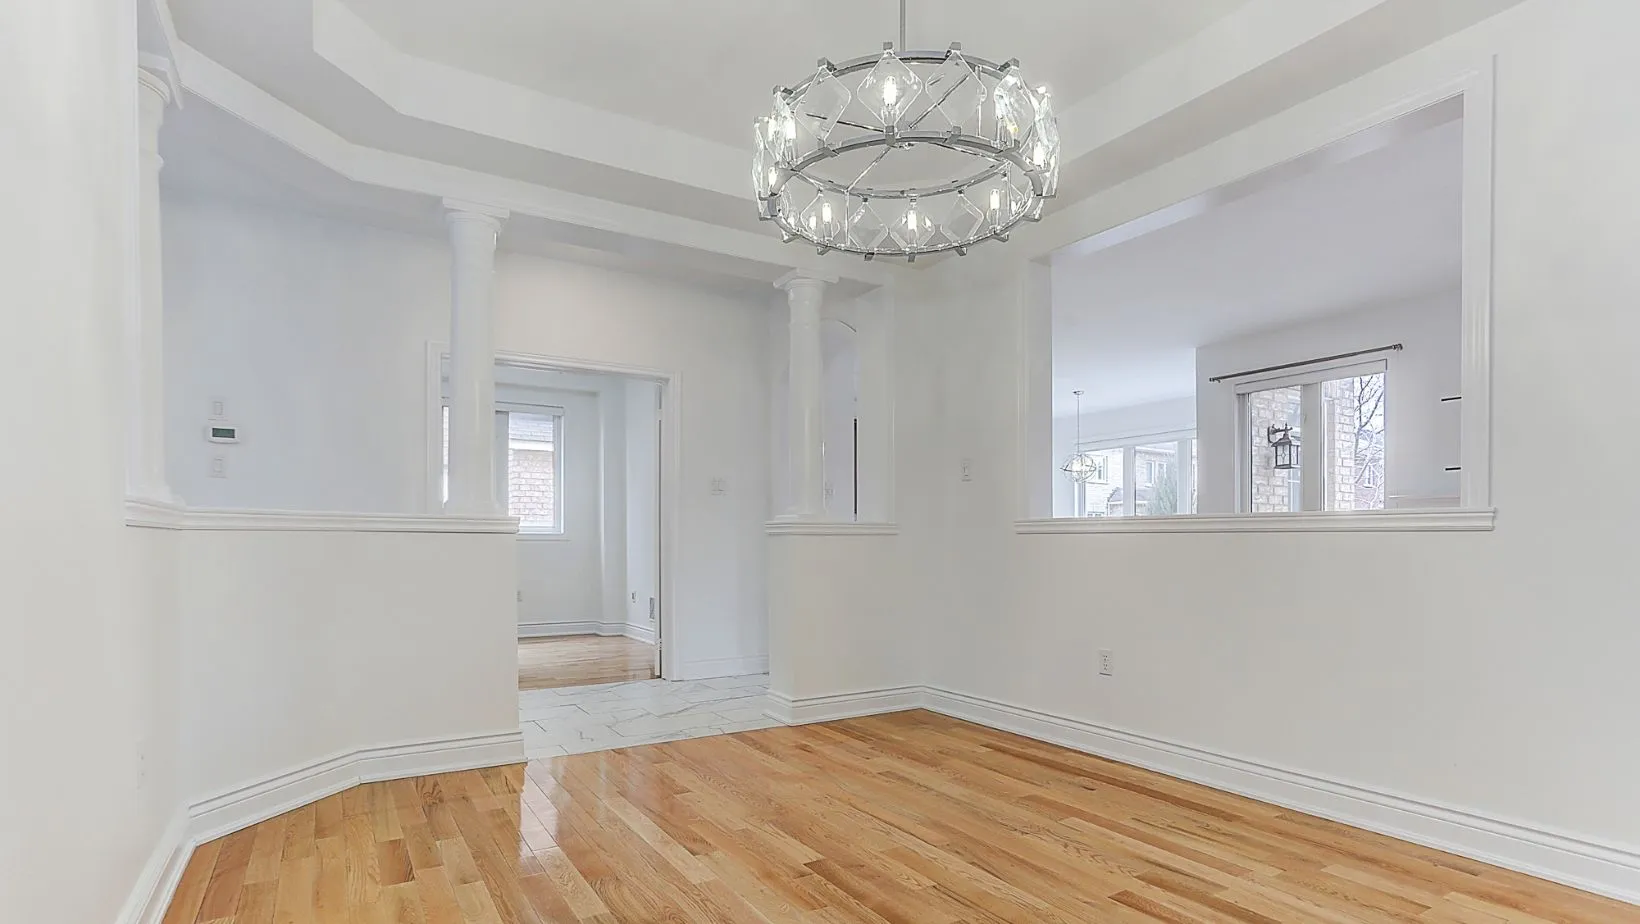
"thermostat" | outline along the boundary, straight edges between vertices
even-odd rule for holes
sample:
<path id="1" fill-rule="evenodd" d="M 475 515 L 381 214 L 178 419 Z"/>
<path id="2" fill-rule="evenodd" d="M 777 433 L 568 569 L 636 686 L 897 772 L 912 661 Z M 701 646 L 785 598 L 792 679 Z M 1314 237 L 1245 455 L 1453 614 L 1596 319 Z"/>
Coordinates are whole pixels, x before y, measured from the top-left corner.
<path id="1" fill-rule="evenodd" d="M 206 437 L 209 442 L 218 443 L 237 443 L 239 439 L 236 427 L 212 425 L 206 428 Z"/>

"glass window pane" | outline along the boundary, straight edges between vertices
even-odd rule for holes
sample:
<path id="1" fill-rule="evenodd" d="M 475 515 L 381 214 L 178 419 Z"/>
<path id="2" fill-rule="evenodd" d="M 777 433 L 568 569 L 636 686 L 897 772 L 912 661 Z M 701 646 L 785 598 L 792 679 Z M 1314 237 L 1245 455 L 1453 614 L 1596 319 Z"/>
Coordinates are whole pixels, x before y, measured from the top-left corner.
<path id="1" fill-rule="evenodd" d="M 1290 435 L 1295 444 L 1300 443 L 1300 427 L 1302 390 L 1300 386 L 1288 386 L 1250 393 L 1244 396 L 1250 442 L 1249 449 L 1248 511 L 1256 513 L 1273 512 L 1297 512 L 1303 509 L 1300 460 L 1302 446 L 1294 446 L 1291 468 L 1276 468 L 1275 448 L 1270 443 L 1271 428 L 1291 427 Z"/>
<path id="2" fill-rule="evenodd" d="M 556 444 L 559 418 L 554 415 L 513 412 L 508 415 L 507 494 L 509 515 L 520 518 L 522 529 L 536 531 L 554 531 L 558 529 L 556 502 L 558 494 Z"/>
<path id="3" fill-rule="evenodd" d="M 1135 446 L 1135 495 L 1134 512 L 1136 516 L 1150 516 L 1173 515 L 1180 512 L 1179 497 L 1180 482 L 1177 461 L 1178 441 Z"/>
<path id="4" fill-rule="evenodd" d="M 1092 464 L 1093 475 L 1085 482 L 1076 485 L 1076 515 L 1084 517 L 1121 516 L 1120 489 L 1122 481 L 1123 449 L 1090 450 L 1086 453 Z M 1116 498 L 1115 509 L 1111 509 L 1110 502 L 1113 494 Z"/>
<path id="5" fill-rule="evenodd" d="M 1384 474 L 1385 452 L 1385 374 L 1379 373 L 1322 382 L 1322 407 L 1324 427 L 1321 437 L 1325 453 L 1323 501 L 1325 510 L 1366 510 L 1383 509 L 1385 505 Z"/>

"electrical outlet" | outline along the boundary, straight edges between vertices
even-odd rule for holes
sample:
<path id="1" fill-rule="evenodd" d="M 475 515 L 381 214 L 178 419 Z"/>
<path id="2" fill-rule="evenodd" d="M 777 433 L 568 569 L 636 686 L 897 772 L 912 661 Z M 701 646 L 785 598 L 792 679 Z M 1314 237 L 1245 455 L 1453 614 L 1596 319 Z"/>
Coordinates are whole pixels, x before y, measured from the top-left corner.
<path id="1" fill-rule="evenodd" d="M 212 457 L 210 461 L 209 476 L 213 478 L 227 478 L 226 456 L 222 455 L 217 455 Z"/>
<path id="2" fill-rule="evenodd" d="M 1108 649 L 1100 649 L 1098 652 L 1099 674 L 1106 676 L 1113 676 L 1113 652 Z"/>
<path id="3" fill-rule="evenodd" d="M 630 594 L 630 602 L 635 604 L 637 598 L 636 591 L 632 591 Z"/>
<path id="4" fill-rule="evenodd" d="M 655 622 L 657 617 L 657 601 L 655 597 L 649 597 L 649 618 L 651 622 Z"/>
<path id="5" fill-rule="evenodd" d="M 517 602 L 523 602 L 523 595 L 522 590 L 518 590 L 516 597 Z"/>
<path id="6" fill-rule="evenodd" d="M 964 482 L 971 482 L 973 479 L 973 464 L 972 459 L 966 458 L 960 459 L 960 480 Z"/>

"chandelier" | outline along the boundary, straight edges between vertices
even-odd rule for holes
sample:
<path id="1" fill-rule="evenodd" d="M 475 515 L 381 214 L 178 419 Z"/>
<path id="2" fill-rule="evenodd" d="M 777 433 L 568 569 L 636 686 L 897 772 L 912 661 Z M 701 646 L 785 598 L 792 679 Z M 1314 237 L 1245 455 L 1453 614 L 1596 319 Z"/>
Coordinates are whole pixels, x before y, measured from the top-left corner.
<path id="1" fill-rule="evenodd" d="M 1099 475 L 1101 467 L 1098 457 L 1082 448 L 1080 403 L 1083 390 L 1076 390 L 1072 393 L 1076 399 L 1076 431 L 1074 448 L 1061 467 L 1061 471 L 1075 484 L 1083 484 L 1093 480 Z"/>
<path id="2" fill-rule="evenodd" d="M 1039 220 L 1045 201 L 1057 193 L 1060 138 L 1048 91 L 1028 85 L 1015 59 L 999 64 L 965 54 L 958 42 L 943 51 L 905 51 L 905 0 L 900 1 L 900 43 L 885 42 L 882 52 L 836 64 L 822 58 L 815 73 L 793 88 L 776 87 L 770 115 L 756 119 L 752 177 L 761 219 L 775 222 L 786 242 L 802 239 L 824 254 L 833 250 L 860 255 L 906 257 L 950 251 L 965 255 L 969 247 L 988 240 L 1004 241 L 1022 220 Z"/>

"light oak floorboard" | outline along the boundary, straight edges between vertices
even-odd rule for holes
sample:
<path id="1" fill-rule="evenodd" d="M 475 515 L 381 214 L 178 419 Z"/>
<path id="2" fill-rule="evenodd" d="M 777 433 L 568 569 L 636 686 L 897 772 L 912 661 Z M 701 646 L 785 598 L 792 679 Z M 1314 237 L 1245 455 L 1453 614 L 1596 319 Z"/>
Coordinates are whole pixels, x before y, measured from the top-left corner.
<path id="1" fill-rule="evenodd" d="M 188 866 L 164 924 L 353 924 L 379 921 L 424 924 L 690 924 L 1075 924 L 1081 922 L 1464 924 L 1640 924 L 1639 907 L 1039 742 L 920 711 L 797 728 L 779 728 L 536 761 L 523 765 L 364 785 L 199 847 Z"/>
<path id="2" fill-rule="evenodd" d="M 655 646 L 624 637 L 582 636 L 561 637 L 519 640 L 519 689 L 534 690 L 654 679 Z"/>

